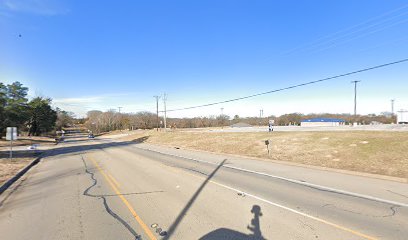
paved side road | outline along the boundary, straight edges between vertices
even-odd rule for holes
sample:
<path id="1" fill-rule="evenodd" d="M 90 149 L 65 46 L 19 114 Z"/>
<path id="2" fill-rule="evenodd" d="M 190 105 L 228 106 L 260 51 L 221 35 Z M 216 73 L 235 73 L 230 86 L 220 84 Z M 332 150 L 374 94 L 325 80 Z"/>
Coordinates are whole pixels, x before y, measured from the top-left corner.
<path id="1" fill-rule="evenodd" d="M 232 164 L 237 167 L 237 162 L 228 158 L 221 159 L 209 156 L 199 156 L 208 163 L 144 149 L 150 146 L 124 142 L 111 142 L 107 140 L 95 140 L 73 139 L 55 149 L 16 186 L 0 198 L 0 232 L 3 239 L 205 239 L 388 239 L 405 239 L 408 234 L 408 211 L 406 207 L 328 191 L 284 180 L 225 167 Z M 178 155 L 190 154 L 178 149 Z"/>

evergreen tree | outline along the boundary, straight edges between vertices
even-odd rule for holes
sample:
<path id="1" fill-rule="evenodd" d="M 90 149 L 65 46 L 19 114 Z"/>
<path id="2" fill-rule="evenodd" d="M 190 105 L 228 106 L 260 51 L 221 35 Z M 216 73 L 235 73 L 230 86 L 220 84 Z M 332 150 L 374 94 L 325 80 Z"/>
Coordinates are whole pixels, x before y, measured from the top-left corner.
<path id="1" fill-rule="evenodd" d="M 36 97 L 29 102 L 30 111 L 29 130 L 29 135 L 37 136 L 41 134 L 49 132 L 54 129 L 57 118 L 57 112 L 52 109 L 50 103 L 51 105 L 51 99 L 48 98 Z"/>
<path id="2" fill-rule="evenodd" d="M 6 98 L 7 94 L 7 90 L 6 86 L 2 83 L 0 81 L 0 139 L 4 131 L 6 126 L 5 125 L 5 118 L 6 120 L 5 109 L 7 100 Z"/>
<path id="3" fill-rule="evenodd" d="M 20 129 L 24 129 L 29 118 L 29 111 L 27 103 L 28 101 L 27 97 L 28 88 L 23 86 L 20 82 L 15 82 L 6 86 L 6 94 L 5 113 L 4 127 L 17 127 Z"/>

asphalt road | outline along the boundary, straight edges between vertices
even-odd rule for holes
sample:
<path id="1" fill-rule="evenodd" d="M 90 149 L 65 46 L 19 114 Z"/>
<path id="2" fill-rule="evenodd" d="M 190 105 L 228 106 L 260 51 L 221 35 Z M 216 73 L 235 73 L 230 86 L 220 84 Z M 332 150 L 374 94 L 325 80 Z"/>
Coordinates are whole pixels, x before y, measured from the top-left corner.
<path id="1" fill-rule="evenodd" d="M 180 149 L 178 156 L 148 149 L 132 142 L 115 142 L 111 140 L 89 140 L 83 138 L 68 138 L 66 142 L 49 151 L 48 155 L 22 179 L 0 197 L 0 239 L 200 239 L 204 240 L 219 239 L 408 239 L 408 208 L 402 200 L 367 198 L 321 188 L 299 182 L 229 167 L 236 162 L 228 156 L 199 155 L 206 161 L 197 161 L 189 157 L 182 157 L 184 151 Z M 356 182 L 354 192 L 358 191 L 360 183 Z M 319 185 L 324 186 L 326 179 L 322 178 Z M 391 184 L 383 179 L 378 184 Z M 347 175 L 340 175 L 348 182 Z M 246 168 L 251 168 L 251 163 L 247 163 Z"/>

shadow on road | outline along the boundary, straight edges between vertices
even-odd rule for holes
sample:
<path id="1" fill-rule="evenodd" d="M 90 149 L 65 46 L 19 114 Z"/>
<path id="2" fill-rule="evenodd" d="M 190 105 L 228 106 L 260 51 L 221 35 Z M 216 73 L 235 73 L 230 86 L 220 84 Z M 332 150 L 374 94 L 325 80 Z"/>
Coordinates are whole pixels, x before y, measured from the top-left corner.
<path id="1" fill-rule="evenodd" d="M 251 220 L 251 224 L 246 227 L 253 233 L 249 234 L 245 234 L 231 229 L 224 228 L 220 228 L 209 233 L 199 239 L 200 240 L 228 240 L 232 239 L 237 240 L 265 240 L 265 239 L 262 235 L 260 228 L 260 218 L 262 215 L 260 206 L 254 204 L 251 211 L 254 215 L 253 219 Z"/>
<path id="2" fill-rule="evenodd" d="M 86 137 L 83 137 L 66 141 L 67 142 L 62 142 L 53 149 L 45 150 L 13 150 L 13 156 L 17 158 L 20 157 L 30 157 L 37 156 L 45 151 L 44 157 L 47 157 L 59 155 L 73 153 L 79 153 L 92 150 L 105 149 L 105 148 L 125 146 L 133 144 L 143 143 L 145 141 L 150 137 L 146 136 L 144 137 L 138 138 L 131 141 L 117 142 L 105 142 L 110 140 L 98 139 L 94 139 L 90 140 Z M 0 151 L 0 158 L 9 158 L 9 149 L 4 150 Z M 64 144 L 77 143 L 81 143 L 81 142 L 85 143 L 89 142 L 89 144 L 83 145 L 68 146 Z"/>
<path id="3" fill-rule="evenodd" d="M 13 158 L 31 158 L 38 157 L 44 151 L 38 150 L 21 150 L 17 151 L 13 150 Z M 9 150 L 3 150 L 5 151 L 0 151 L 0 160 L 4 159 L 8 159 L 10 157 L 10 153 Z"/>
<path id="4" fill-rule="evenodd" d="M 45 156 L 43 157 L 49 157 L 66 154 L 71 154 L 75 153 L 79 154 L 87 151 L 104 149 L 114 147 L 126 146 L 128 145 L 135 144 L 135 142 L 131 141 L 127 141 L 125 142 L 102 142 L 104 143 L 96 142 L 91 142 L 91 144 L 83 145 L 67 146 L 63 144 L 59 145 L 56 148 L 48 150 L 44 150 L 45 152 Z M 16 151 L 17 155 L 19 151 Z"/>
<path id="5" fill-rule="evenodd" d="M 62 144 L 53 149 L 45 150 L 45 157 L 50 157 L 59 155 L 70 154 L 78 155 L 88 151 L 106 149 L 106 148 L 119 147 L 142 143 L 148 139 L 148 135 L 131 141 L 117 142 L 111 142 L 108 140 L 99 139 L 89 140 L 90 144 L 73 146 Z M 198 239 L 203 240 L 231 239 L 242 240 L 264 240 L 260 228 L 260 217 L 262 216 L 261 209 L 258 205 L 254 205 L 251 211 L 254 215 L 250 225 L 247 226 L 248 230 L 253 233 L 248 234 L 242 233 L 231 229 L 221 228 L 215 230 Z M 217 172 L 225 163 L 227 159 L 224 159 L 207 177 L 180 212 L 168 229 L 169 230 L 160 232 L 163 240 L 167 240 L 171 238 L 175 231 L 202 191 Z M 124 220 L 109 208 L 106 197 L 116 196 L 115 194 L 97 195 L 90 194 L 89 192 L 97 183 L 92 171 L 93 169 L 87 167 L 85 161 L 84 162 L 86 173 L 90 175 L 93 182 L 84 192 L 83 195 L 90 197 L 102 198 L 105 209 L 110 215 L 121 223 L 136 239 L 140 239 L 140 235 Z M 38 182 L 31 183 L 30 185 L 36 185 L 41 182 L 47 181 L 75 174 L 78 174 L 80 169 L 74 169 L 68 172 L 56 174 L 46 179 L 42 179 Z M 158 193 L 162 191 L 157 191 L 155 192 L 126 193 L 121 195 L 130 195 L 145 194 Z M 77 139 L 77 142 L 83 142 L 86 139 Z M 22 151 L 21 154 L 25 154 L 28 151 Z M 71 142 L 76 142 L 74 138 Z M 17 155 L 20 151 L 16 151 Z"/>
<path id="6" fill-rule="evenodd" d="M 132 140 L 132 142 L 137 143 L 142 143 L 146 141 L 149 137 L 150 136 L 145 136 L 143 137 L 142 137 Z"/>
<path id="7" fill-rule="evenodd" d="M 168 229 L 168 231 L 167 232 L 163 232 L 163 235 L 166 234 L 163 239 L 164 240 L 170 239 L 171 236 L 174 232 L 184 217 L 195 201 L 201 192 L 215 174 L 224 164 L 226 160 L 227 159 L 224 159 L 211 174 L 210 174 L 196 191 L 183 209 L 179 214 L 175 220 Z"/>

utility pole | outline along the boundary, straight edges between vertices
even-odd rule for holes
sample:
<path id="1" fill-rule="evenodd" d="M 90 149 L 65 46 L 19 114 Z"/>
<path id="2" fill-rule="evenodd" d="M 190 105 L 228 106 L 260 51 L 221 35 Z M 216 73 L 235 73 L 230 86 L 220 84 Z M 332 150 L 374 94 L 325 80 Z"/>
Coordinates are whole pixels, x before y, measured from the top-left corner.
<path id="1" fill-rule="evenodd" d="M 354 80 L 356 81 L 351 81 L 351 83 L 354 83 L 354 93 L 355 91 L 354 98 L 354 120 L 356 120 L 357 108 L 357 83 L 360 82 L 362 81 L 360 81 Z"/>
<path id="2" fill-rule="evenodd" d="M 391 109 L 392 117 L 394 114 L 394 105 L 395 99 L 391 99 Z"/>
<path id="3" fill-rule="evenodd" d="M 118 107 L 118 111 L 119 115 L 118 118 L 119 116 L 119 129 L 121 132 L 122 128 L 121 130 L 122 127 L 121 123 L 122 125 L 121 121 L 122 119 L 120 114 L 121 112 L 121 108 L 123 107 Z"/>
<path id="4" fill-rule="evenodd" d="M 221 127 L 223 130 L 224 120 L 223 119 L 224 115 L 223 117 L 223 112 L 224 108 L 222 108 L 224 107 L 220 108 L 221 112 L 220 119 L 222 121 L 221 123 Z"/>
<path id="5" fill-rule="evenodd" d="M 159 129 L 159 112 L 158 107 L 160 96 L 154 96 L 152 97 L 156 98 L 156 105 L 157 119 L 157 132 Z"/>
<path id="6" fill-rule="evenodd" d="M 391 99 L 391 110 L 392 114 L 391 116 L 393 119 L 394 115 L 394 105 L 395 99 Z M 395 118 L 397 119 L 397 117 Z M 397 122 L 397 120 L 395 121 Z"/>
<path id="7" fill-rule="evenodd" d="M 166 113 L 166 107 L 167 95 L 165 92 L 163 95 L 164 112 L 164 130 L 165 132 L 167 128 L 166 121 L 167 116 Z"/>

